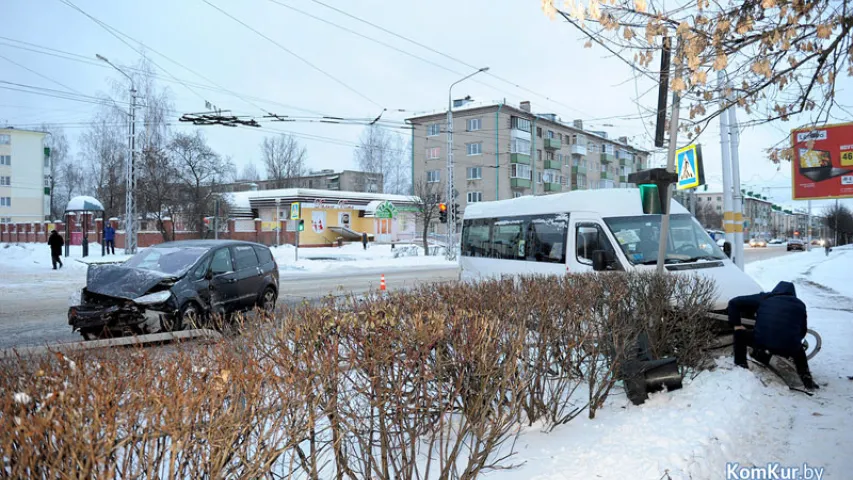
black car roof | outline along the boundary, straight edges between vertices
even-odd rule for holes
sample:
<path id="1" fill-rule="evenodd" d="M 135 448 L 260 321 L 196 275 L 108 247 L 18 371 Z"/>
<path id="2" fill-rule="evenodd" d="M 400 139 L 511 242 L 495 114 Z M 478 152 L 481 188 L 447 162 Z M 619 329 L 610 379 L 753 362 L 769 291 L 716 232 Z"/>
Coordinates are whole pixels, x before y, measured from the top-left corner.
<path id="1" fill-rule="evenodd" d="M 233 240 L 214 240 L 207 239 L 203 240 L 185 240 L 161 243 L 162 244 L 153 245 L 152 248 L 213 248 L 226 246 L 243 245 L 249 245 L 267 248 L 266 246 L 258 243 L 245 241 Z"/>

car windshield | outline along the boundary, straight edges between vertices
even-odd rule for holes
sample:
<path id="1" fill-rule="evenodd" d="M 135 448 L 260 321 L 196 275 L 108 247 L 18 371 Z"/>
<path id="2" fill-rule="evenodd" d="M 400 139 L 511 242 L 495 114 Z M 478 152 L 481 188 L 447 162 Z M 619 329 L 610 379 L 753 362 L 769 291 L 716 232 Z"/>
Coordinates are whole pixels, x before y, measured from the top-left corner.
<path id="1" fill-rule="evenodd" d="M 645 215 L 629 217 L 616 217 L 606 218 L 605 222 L 617 240 L 628 261 L 635 265 L 645 264 L 649 265 L 657 263 L 661 223 L 661 215 Z M 665 263 L 686 263 L 704 260 L 721 260 L 727 258 L 698 222 L 689 214 L 670 215 L 670 225 L 667 240 Z"/>
<path id="2" fill-rule="evenodd" d="M 187 271 L 208 249 L 204 248 L 155 247 L 146 249 L 140 252 L 132 257 L 124 263 L 125 266 L 178 275 Z"/>

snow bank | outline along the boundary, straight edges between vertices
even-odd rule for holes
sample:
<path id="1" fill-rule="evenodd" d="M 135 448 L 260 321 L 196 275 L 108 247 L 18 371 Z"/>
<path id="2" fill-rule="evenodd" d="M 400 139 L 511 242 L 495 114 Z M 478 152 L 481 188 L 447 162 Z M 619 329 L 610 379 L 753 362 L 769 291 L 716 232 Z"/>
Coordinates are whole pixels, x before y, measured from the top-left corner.
<path id="1" fill-rule="evenodd" d="M 417 249 L 417 256 L 403 256 L 395 258 L 395 251 L 399 251 L 404 248 L 409 249 L 414 247 L 407 244 L 397 244 L 395 250 L 388 245 L 369 245 L 366 251 L 361 244 L 349 244 L 342 247 L 301 248 L 298 253 L 299 261 L 295 260 L 295 248 L 291 245 L 285 245 L 271 248 L 275 258 L 283 275 L 299 272 L 321 273 L 328 272 L 373 269 L 396 269 L 417 267 L 440 266 L 454 267 L 457 263 L 448 261 L 442 256 L 424 256 L 424 251 L 422 247 L 413 246 Z"/>
<path id="2" fill-rule="evenodd" d="M 50 249 L 46 244 L 25 243 L 19 244 L 1 243 L 0 248 L 0 264 L 4 269 L 28 271 L 29 272 L 44 269 L 52 269 Z M 61 259 L 64 265 L 63 270 L 81 270 L 85 273 L 89 263 L 112 262 L 124 262 L 129 256 L 119 252 L 119 248 L 116 255 L 101 256 L 101 245 L 97 243 L 89 243 L 89 256 L 83 258 L 81 246 L 72 245 L 69 249 L 69 257 L 62 256 Z"/>
<path id="3" fill-rule="evenodd" d="M 786 427 L 784 408 L 775 408 L 781 401 L 773 391 L 768 391 L 751 372 L 733 368 L 731 361 L 721 358 L 718 370 L 703 373 L 692 381 L 686 380 L 684 388 L 678 391 L 653 395 L 640 407 L 632 407 L 624 396 L 615 396 L 593 421 L 580 417 L 548 435 L 531 428 L 523 437 L 518 447 L 521 453 L 512 463 L 526 462 L 521 469 L 488 477 L 497 478 L 563 479 L 617 478 L 660 479 L 667 473 L 673 479 L 691 478 L 696 479 L 725 478 L 725 462 L 759 463 L 768 461 L 767 451 L 753 446 L 769 444 L 778 432 L 776 427 Z"/>

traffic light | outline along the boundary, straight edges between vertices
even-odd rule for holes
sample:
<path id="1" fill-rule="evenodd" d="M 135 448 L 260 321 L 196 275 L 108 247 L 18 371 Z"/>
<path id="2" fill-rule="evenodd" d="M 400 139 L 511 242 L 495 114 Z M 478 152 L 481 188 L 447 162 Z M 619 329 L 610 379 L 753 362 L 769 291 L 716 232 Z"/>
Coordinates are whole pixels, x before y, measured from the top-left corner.
<path id="1" fill-rule="evenodd" d="M 454 203 L 453 208 L 453 214 L 454 218 L 458 223 L 461 219 L 461 209 L 458 203 Z"/>
<path id="2" fill-rule="evenodd" d="M 298 221 L 297 230 L 300 232 L 304 231 L 304 219 L 301 219 Z"/>
<path id="3" fill-rule="evenodd" d="M 447 205 L 444 203 L 440 203 L 439 206 L 439 219 L 441 223 L 447 223 Z"/>

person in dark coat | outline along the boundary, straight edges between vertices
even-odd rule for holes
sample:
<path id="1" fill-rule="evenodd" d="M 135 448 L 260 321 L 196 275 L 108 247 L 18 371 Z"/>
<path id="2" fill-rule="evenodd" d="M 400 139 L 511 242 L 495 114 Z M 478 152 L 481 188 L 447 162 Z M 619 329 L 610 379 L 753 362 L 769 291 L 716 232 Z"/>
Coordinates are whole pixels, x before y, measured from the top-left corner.
<path id="1" fill-rule="evenodd" d="M 115 230 L 109 222 L 104 229 L 104 242 L 106 250 L 106 253 L 110 253 L 115 254 L 115 244 L 114 240 L 115 236 Z"/>
<path id="2" fill-rule="evenodd" d="M 828 256 L 828 255 L 831 251 L 832 244 L 831 243 L 829 240 L 825 240 L 824 246 L 825 248 L 825 255 Z"/>
<path id="3" fill-rule="evenodd" d="M 728 302 L 728 321 L 734 328 L 734 363 L 740 367 L 748 368 L 746 358 L 747 347 L 752 347 L 752 357 L 761 363 L 768 364 L 773 354 L 791 358 L 794 362 L 797 372 L 806 388 L 810 390 L 818 388 L 810 373 L 805 352 L 801 343 L 807 332 L 807 310 L 805 304 L 796 297 L 795 287 L 791 282 L 780 282 L 770 293 L 763 292 L 759 294 L 735 297 Z M 753 330 L 747 330 L 741 323 L 741 315 L 750 315 L 755 317 L 755 326 Z"/>
<path id="4" fill-rule="evenodd" d="M 368 249 L 367 248 L 368 242 L 368 236 L 366 232 L 365 231 L 362 235 L 362 242 L 364 250 Z"/>
<path id="5" fill-rule="evenodd" d="M 48 240 L 48 245 L 50 246 L 52 259 L 53 269 L 57 269 L 57 263 L 61 269 L 63 265 L 61 260 L 62 248 L 64 245 L 64 241 L 62 237 L 58 233 L 55 229 L 52 230 Z"/>

